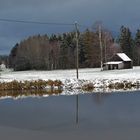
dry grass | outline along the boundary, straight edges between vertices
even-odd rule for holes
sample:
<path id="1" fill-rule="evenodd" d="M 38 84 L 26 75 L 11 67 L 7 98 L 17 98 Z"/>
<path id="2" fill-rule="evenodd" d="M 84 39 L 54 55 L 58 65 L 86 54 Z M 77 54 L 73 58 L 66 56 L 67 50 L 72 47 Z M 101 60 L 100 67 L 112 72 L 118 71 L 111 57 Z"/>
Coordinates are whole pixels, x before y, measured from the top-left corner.
<path id="1" fill-rule="evenodd" d="M 94 89 L 95 88 L 93 83 L 89 83 L 87 84 L 86 84 L 82 86 L 82 90 L 87 91 L 93 91 Z"/>
<path id="2" fill-rule="evenodd" d="M 133 83 L 129 81 L 123 81 L 121 82 L 111 83 L 107 86 L 111 89 L 130 89 L 134 87 L 135 88 L 139 88 L 140 87 L 140 83 L 138 81 L 135 83 Z"/>
<path id="3" fill-rule="evenodd" d="M 11 82 L 1 82 L 0 85 L 0 91 L 7 90 L 32 90 L 32 89 L 36 90 L 40 90 L 44 89 L 48 86 L 49 86 L 53 89 L 54 87 L 58 87 L 58 89 L 61 89 L 63 85 L 63 83 L 61 81 L 57 80 L 54 81 L 50 80 L 47 81 L 43 80 L 31 81 L 27 81 L 21 82 L 15 80 Z"/>

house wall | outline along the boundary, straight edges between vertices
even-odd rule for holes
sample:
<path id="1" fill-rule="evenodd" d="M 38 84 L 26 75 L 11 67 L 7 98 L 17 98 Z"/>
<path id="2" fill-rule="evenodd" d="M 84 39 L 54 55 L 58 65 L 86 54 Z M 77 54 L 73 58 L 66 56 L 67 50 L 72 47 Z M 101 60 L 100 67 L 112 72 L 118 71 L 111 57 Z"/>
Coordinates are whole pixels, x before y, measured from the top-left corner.
<path id="1" fill-rule="evenodd" d="M 120 63 L 119 65 L 118 63 L 118 69 L 123 69 L 124 67 L 124 63 Z"/>
<path id="2" fill-rule="evenodd" d="M 128 69 L 133 67 L 133 65 L 132 61 L 127 61 L 123 62 L 124 64 L 124 69 Z"/>
<path id="3" fill-rule="evenodd" d="M 122 63 L 118 64 L 108 64 L 104 65 L 103 70 L 109 70 L 122 69 L 124 68 L 124 64 Z"/>

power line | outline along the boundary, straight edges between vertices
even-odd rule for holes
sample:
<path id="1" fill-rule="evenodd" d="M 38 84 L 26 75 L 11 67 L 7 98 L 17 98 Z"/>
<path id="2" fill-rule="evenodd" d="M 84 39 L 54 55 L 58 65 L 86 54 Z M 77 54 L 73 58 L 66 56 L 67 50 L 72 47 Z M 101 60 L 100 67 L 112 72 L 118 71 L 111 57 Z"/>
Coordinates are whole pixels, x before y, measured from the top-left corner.
<path id="1" fill-rule="evenodd" d="M 66 26 L 75 26 L 75 23 L 66 23 L 52 22 L 48 22 L 34 21 L 21 20 L 11 19 L 4 18 L 0 18 L 0 22 L 5 22 L 18 23 L 32 24 L 40 24 L 44 25 L 42 24 L 47 25 L 53 25 Z M 77 25 L 80 27 L 88 28 L 88 26 L 80 24 Z"/>
<path id="2" fill-rule="evenodd" d="M 54 25 L 60 25 L 65 26 L 63 25 L 68 26 L 73 26 L 76 24 L 72 23 L 74 24 L 70 23 L 63 23 L 51 22 L 47 22 L 33 21 L 19 20 L 12 19 L 8 19 L 0 18 L 0 21 L 5 22 L 12 22 L 21 23 L 34 24 L 41 24 Z"/>

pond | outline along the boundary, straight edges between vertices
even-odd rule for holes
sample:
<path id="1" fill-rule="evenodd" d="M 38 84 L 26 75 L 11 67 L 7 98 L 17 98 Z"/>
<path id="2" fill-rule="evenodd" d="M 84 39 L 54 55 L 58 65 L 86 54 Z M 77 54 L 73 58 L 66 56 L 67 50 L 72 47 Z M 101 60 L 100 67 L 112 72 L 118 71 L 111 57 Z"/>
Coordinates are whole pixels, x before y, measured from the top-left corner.
<path id="1" fill-rule="evenodd" d="M 58 96 L 40 97 L 32 97 L 17 99 L 17 100 L 9 98 L 0 100 L 0 139 L 5 140 L 48 140 L 46 139 L 53 140 L 57 139 L 66 140 L 86 140 L 84 139 L 91 140 L 138 140 L 140 137 L 140 100 L 140 94 L 139 90 L 134 92 L 114 93 L 95 93 L 78 95 L 66 96 L 62 95 Z"/>

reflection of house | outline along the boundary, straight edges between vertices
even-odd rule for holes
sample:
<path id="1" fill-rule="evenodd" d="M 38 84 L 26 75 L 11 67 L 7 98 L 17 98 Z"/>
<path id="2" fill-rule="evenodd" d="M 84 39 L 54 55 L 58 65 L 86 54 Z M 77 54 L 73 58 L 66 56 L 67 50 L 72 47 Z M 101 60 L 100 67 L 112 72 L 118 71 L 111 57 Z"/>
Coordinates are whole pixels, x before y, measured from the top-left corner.
<path id="1" fill-rule="evenodd" d="M 104 63 L 103 66 L 103 70 L 107 70 L 122 69 L 128 69 L 133 67 L 133 64 L 131 59 L 124 53 L 117 53 L 112 59 L 112 61 Z"/>

